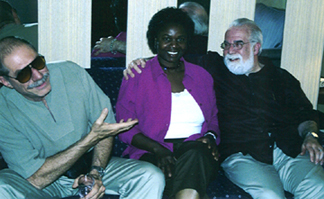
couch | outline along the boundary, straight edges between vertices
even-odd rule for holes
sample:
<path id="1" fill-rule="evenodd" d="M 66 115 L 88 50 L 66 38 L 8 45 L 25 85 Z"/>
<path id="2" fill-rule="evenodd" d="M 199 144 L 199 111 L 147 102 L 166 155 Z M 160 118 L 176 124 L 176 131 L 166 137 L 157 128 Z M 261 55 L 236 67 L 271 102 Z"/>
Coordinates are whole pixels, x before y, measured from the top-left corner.
<path id="1" fill-rule="evenodd" d="M 91 69 L 87 69 L 87 71 L 98 85 L 110 98 L 114 110 L 117 99 L 121 82 L 123 75 L 122 73 L 124 69 L 125 63 L 125 58 L 92 58 L 91 63 Z M 230 181 L 226 177 L 223 170 L 219 170 L 217 179 L 211 182 L 207 190 L 208 196 L 212 199 L 251 199 L 252 197 L 240 188 L 235 185 Z M 113 151 L 113 156 L 121 156 L 122 152 L 126 148 L 126 144 L 121 142 L 116 136 Z M 276 53 L 264 51 L 262 54 L 272 58 L 275 63 L 275 65 L 280 66 L 280 52 L 276 52 Z M 0 153 L 0 169 L 5 168 L 6 165 L 2 158 Z M 105 195 L 104 198 L 107 199 L 115 199 L 120 198 L 117 196 Z M 286 193 L 286 198 L 293 198 L 293 195 L 287 192 Z M 70 198 L 79 198 L 77 197 L 67 197 Z M 165 199 L 168 197 L 163 197 Z"/>

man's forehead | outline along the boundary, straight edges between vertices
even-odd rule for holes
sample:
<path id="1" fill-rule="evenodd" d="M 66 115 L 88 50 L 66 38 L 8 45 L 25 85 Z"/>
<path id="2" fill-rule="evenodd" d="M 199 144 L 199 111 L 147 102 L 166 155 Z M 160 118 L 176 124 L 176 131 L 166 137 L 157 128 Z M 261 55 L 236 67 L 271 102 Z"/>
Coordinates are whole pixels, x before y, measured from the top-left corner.
<path id="1" fill-rule="evenodd" d="M 11 52 L 3 58 L 3 64 L 9 69 L 16 66 L 18 63 L 18 65 L 22 64 L 22 65 L 30 63 L 35 57 L 38 54 L 33 49 L 26 45 L 20 45 L 22 46 L 17 46 L 13 48 Z"/>
<path id="2" fill-rule="evenodd" d="M 234 39 L 234 41 L 245 40 L 248 38 L 249 38 L 249 32 L 247 28 L 245 27 L 232 27 L 228 29 L 225 35 L 225 40 L 232 39 Z"/>
<path id="3" fill-rule="evenodd" d="M 28 55 L 33 55 L 38 53 L 36 52 L 34 52 L 36 51 L 29 46 L 27 45 L 22 44 L 24 45 L 21 45 L 12 47 L 11 51 L 6 55 L 5 54 L 4 59 L 8 57 L 16 56 L 18 57 L 22 57 Z"/>

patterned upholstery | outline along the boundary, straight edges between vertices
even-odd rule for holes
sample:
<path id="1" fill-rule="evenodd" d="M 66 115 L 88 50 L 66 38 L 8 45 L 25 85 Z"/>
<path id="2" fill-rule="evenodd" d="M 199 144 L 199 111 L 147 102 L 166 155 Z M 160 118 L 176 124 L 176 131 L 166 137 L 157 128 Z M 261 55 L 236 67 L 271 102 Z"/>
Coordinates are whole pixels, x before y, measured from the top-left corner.
<path id="1" fill-rule="evenodd" d="M 110 99 L 112 104 L 114 113 L 115 113 L 115 105 L 117 101 L 119 90 L 123 76 L 123 71 L 125 68 L 122 60 L 126 61 L 125 58 L 117 59 L 118 58 L 113 59 L 109 58 L 108 60 L 103 58 L 92 58 L 91 65 L 92 65 L 91 69 L 87 69 L 88 73 L 91 75 L 94 80 L 103 91 Z M 117 136 L 115 139 L 114 149 L 112 155 L 120 157 L 122 153 L 126 148 L 126 144 L 118 140 Z"/>

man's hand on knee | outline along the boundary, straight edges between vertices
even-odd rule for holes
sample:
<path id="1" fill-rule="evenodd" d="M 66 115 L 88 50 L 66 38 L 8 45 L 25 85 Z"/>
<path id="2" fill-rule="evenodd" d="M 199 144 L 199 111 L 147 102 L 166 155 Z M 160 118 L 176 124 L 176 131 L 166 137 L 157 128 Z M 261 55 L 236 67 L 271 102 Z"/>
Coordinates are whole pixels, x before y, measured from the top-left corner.
<path id="1" fill-rule="evenodd" d="M 313 162 L 316 164 L 321 163 L 319 164 L 323 165 L 324 159 L 323 160 L 324 154 L 323 147 L 320 145 L 317 139 L 312 137 L 313 136 L 306 136 L 302 145 L 301 153 L 299 154 L 303 155 L 308 151 L 309 153 L 311 162 Z"/>

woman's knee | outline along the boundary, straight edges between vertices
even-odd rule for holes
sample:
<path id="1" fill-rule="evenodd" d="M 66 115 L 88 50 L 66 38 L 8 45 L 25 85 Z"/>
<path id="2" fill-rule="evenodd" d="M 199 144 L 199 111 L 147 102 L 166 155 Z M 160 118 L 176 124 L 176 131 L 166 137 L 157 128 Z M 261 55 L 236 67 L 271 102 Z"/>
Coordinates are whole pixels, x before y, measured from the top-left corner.
<path id="1" fill-rule="evenodd" d="M 187 150 L 184 154 L 191 156 L 189 157 L 194 157 L 198 158 L 203 157 L 210 155 L 211 155 L 211 153 L 209 149 L 208 148 L 207 144 L 206 144 L 200 143 L 202 144 L 196 145 L 196 147 L 191 148 L 187 149 Z"/>

